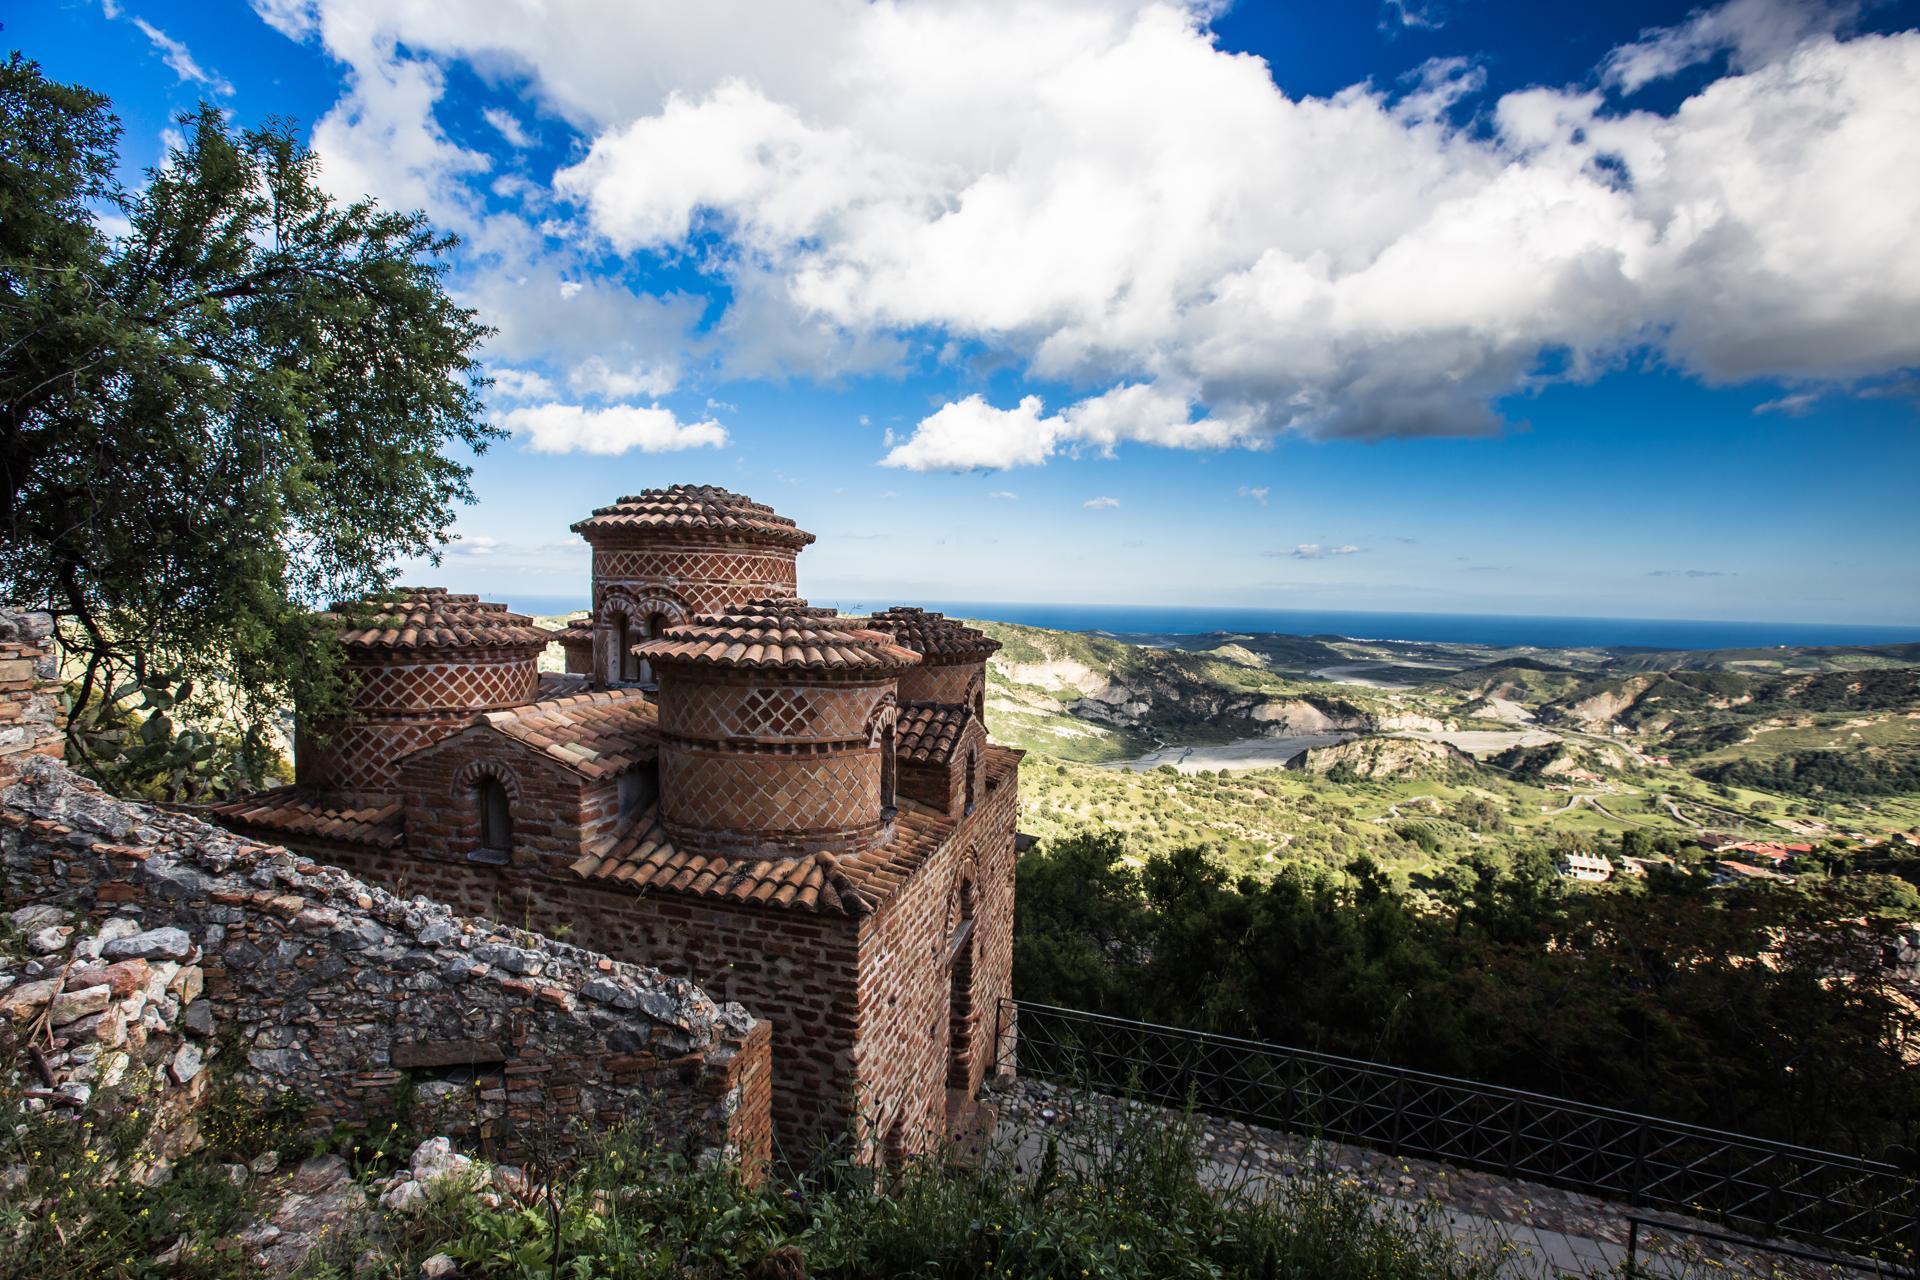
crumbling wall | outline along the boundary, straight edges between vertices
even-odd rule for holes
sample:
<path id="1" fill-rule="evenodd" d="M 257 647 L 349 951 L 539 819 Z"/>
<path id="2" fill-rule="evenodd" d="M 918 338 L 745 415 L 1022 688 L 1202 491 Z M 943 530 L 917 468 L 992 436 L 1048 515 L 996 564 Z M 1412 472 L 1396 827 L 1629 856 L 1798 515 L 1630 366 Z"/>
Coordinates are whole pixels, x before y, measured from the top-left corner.
<path id="1" fill-rule="evenodd" d="M 60 757 L 64 751 L 63 719 L 58 698 L 58 660 L 51 618 L 46 614 L 0 609 L 0 775 L 17 767 L 25 758 L 35 755 Z"/>
<path id="2" fill-rule="evenodd" d="M 26 925 L 29 958 L 0 970 L 0 1008 L 31 1037 L 38 1062 L 10 1064 L 42 1075 L 51 1106 L 132 1073 L 151 1079 L 169 1116 L 189 1117 L 211 1066 L 230 1045 L 236 1074 L 251 1085 L 292 1089 L 310 1102 L 315 1125 L 365 1124 L 385 1116 L 404 1077 L 454 1073 L 481 1080 L 468 1099 L 478 1131 L 510 1155 L 566 1149 L 587 1126 L 639 1120 L 701 1159 L 737 1158 L 751 1176 L 770 1151 L 770 1027 L 735 1004 L 716 1004 L 691 982 L 488 921 L 464 918 L 426 898 L 403 899 L 281 848 L 253 844 L 189 816 L 115 800 L 47 758 L 31 758 L 0 789 L 0 901 Z"/>

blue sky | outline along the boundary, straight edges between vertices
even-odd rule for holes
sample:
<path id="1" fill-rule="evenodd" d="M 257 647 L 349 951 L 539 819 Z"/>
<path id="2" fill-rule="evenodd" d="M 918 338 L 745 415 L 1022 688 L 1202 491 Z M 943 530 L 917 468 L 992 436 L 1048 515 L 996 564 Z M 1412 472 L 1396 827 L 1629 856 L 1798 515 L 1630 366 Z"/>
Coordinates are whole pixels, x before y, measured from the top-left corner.
<path id="1" fill-rule="evenodd" d="M 7 16 L 8 44 L 115 99 L 130 181 L 163 156 L 172 119 L 205 97 L 249 124 L 279 114 L 308 127 L 334 191 L 422 209 L 465 238 L 450 282 L 494 326 L 492 415 L 515 434 L 476 462 L 477 503 L 442 565 L 408 574 L 505 597 L 583 593 L 587 560 L 566 524 L 621 493 L 677 481 L 721 483 L 771 503 L 821 536 L 802 558 L 802 590 L 819 598 L 1060 601 L 1920 624 L 1920 253 L 1920 5 L 1426 2 L 1202 6 L 1120 0 L 649 5 L 580 0 L 535 21 L 514 4 L 371 0 L 46 0 Z"/>

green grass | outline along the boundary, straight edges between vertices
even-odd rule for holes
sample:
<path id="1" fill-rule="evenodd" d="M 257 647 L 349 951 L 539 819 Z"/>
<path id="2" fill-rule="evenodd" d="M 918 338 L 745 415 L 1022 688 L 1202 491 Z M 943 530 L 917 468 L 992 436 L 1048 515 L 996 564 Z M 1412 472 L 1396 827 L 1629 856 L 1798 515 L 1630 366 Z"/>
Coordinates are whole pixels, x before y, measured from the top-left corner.
<path id="1" fill-rule="evenodd" d="M 1071 1160 L 1052 1147 L 1029 1166 L 1010 1148 L 971 1153 L 970 1164 L 923 1158 L 893 1172 L 831 1158 L 804 1175 L 746 1187 L 727 1169 L 693 1169 L 626 1129 L 600 1136 L 591 1157 L 556 1180 L 553 1199 L 525 1203 L 476 1188 L 448 1187 L 412 1219 L 384 1221 L 381 1237 L 339 1242 L 311 1275 L 412 1280 L 426 1258 L 444 1252 L 468 1275 L 511 1280 L 548 1280 L 552 1275 L 628 1280 L 811 1276 L 823 1280 L 1050 1278 L 1264 1277 L 1268 1280 L 1478 1280 L 1496 1271 L 1491 1255 L 1463 1253 L 1436 1210 L 1388 1211 L 1352 1182 L 1307 1173 L 1278 1191 L 1208 1190 L 1201 1186 L 1195 1125 L 1178 1118 L 1117 1122 Z"/>

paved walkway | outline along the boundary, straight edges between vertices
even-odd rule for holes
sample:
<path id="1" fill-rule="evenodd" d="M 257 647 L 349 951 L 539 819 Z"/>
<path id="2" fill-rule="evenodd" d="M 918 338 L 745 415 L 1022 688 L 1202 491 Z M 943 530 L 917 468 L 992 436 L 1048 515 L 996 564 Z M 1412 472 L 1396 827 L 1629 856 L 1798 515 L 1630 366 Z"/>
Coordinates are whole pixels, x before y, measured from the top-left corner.
<path id="1" fill-rule="evenodd" d="M 1234 1121 L 1195 1116 L 1205 1157 L 1199 1176 L 1206 1185 L 1221 1190 L 1256 1194 L 1279 1189 L 1298 1177 L 1322 1176 L 1358 1186 L 1378 1198 L 1382 1212 L 1413 1222 L 1442 1222 L 1468 1252 L 1501 1260 L 1501 1274 L 1523 1280 L 1539 1277 L 1625 1277 L 1630 1214 L 1678 1225 L 1710 1226 L 1676 1215 L 1628 1208 L 1615 1202 L 1539 1184 L 1336 1143 L 1319 1142 Z M 1040 1158 L 1050 1135 L 1058 1140 L 1063 1155 L 1124 1123 L 1157 1118 L 1177 1120 L 1176 1113 L 1106 1095 L 1023 1080 L 993 1093 L 1000 1121 L 996 1134 L 1027 1167 Z M 1652 1234 L 1642 1228 L 1635 1277 L 1786 1277 L 1841 1276 L 1848 1272 L 1677 1235 Z"/>

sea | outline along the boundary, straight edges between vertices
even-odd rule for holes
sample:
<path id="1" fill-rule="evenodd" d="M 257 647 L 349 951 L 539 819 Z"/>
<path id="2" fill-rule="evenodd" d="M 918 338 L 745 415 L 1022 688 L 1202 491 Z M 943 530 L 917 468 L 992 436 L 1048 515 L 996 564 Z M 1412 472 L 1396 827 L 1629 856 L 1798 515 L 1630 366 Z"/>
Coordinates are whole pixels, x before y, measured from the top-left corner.
<path id="1" fill-rule="evenodd" d="M 863 612 L 893 604 L 916 604 L 954 616 L 993 620 L 1060 630 L 1097 632 L 1120 636 L 1209 634 L 1219 632 L 1331 635 L 1360 639 L 1427 641 L 1549 648 L 1606 648 L 1672 650 L 1830 646 L 1862 646 L 1920 642 L 1920 625 L 1904 626 L 1826 623 L 1346 611 L 968 601 L 826 600 L 814 601 L 849 612 Z M 562 614 L 587 608 L 584 596 L 494 596 L 518 610 L 541 615 Z"/>

